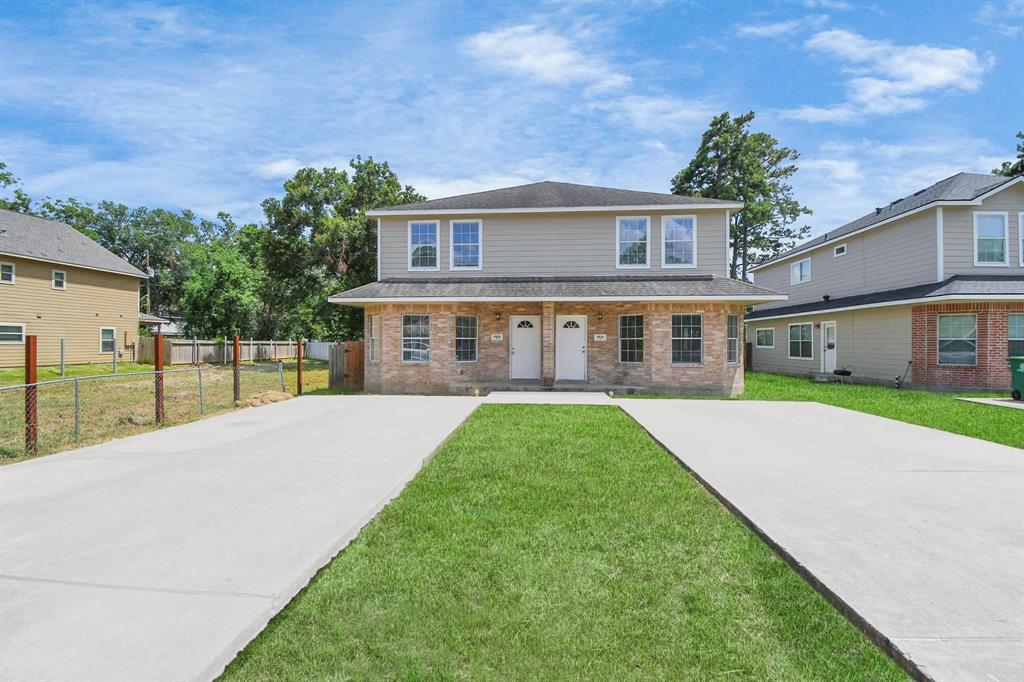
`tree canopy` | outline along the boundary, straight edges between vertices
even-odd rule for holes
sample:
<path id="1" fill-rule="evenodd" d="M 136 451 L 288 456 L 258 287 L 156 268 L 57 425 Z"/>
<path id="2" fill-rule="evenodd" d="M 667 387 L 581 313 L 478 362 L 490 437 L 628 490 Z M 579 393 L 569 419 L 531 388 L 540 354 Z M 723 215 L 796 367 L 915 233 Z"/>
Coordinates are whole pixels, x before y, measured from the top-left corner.
<path id="1" fill-rule="evenodd" d="M 1020 131 L 1015 135 L 1020 141 L 1017 145 L 1017 155 L 1015 160 L 1003 162 L 999 168 L 993 169 L 992 173 L 1009 177 L 1024 176 L 1024 131 Z"/>

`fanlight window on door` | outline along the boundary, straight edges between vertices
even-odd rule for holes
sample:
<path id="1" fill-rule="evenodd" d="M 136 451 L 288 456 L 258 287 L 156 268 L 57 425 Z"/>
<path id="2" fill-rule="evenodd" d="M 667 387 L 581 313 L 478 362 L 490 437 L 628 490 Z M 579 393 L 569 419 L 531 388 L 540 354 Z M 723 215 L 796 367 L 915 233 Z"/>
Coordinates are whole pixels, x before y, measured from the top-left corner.
<path id="1" fill-rule="evenodd" d="M 532 321 L 526 320 L 522 320 L 517 324 L 517 328 L 534 328 Z"/>
<path id="2" fill-rule="evenodd" d="M 580 325 L 574 320 L 570 320 L 563 324 L 563 328 L 570 329 L 579 329 Z"/>

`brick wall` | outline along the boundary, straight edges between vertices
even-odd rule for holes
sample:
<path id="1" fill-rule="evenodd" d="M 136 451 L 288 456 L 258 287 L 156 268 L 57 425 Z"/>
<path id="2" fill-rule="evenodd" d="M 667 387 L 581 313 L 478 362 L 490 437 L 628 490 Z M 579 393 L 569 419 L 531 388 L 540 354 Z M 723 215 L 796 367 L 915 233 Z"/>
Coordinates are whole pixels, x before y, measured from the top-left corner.
<path id="1" fill-rule="evenodd" d="M 468 393 L 479 387 L 482 393 L 509 380 L 509 318 L 513 315 L 535 315 L 542 318 L 541 381 L 531 382 L 540 386 L 554 383 L 555 352 L 555 315 L 587 315 L 587 388 L 630 387 L 640 390 L 716 395 L 735 395 L 743 391 L 742 352 L 739 363 L 726 363 L 726 314 L 739 314 L 742 329 L 742 305 L 711 302 L 674 304 L 657 302 L 594 303 L 444 304 L 420 305 L 392 304 L 366 307 L 366 325 L 372 315 L 381 315 L 381 361 L 365 363 L 365 384 L 367 391 L 385 393 Z M 691 367 L 671 364 L 671 315 L 675 313 L 700 313 L 703 317 L 703 363 Z M 429 314 L 431 331 L 430 362 L 420 364 L 401 362 L 401 327 L 403 314 Z M 619 363 L 618 318 L 624 314 L 644 314 L 644 359 L 642 363 Z M 465 363 L 454 361 L 454 316 L 475 314 L 479 320 L 478 361 Z M 594 335 L 605 334 L 606 341 L 594 341 Z M 495 333 L 502 335 L 499 341 L 490 340 Z"/>
<path id="2" fill-rule="evenodd" d="M 1008 349 L 1007 326 L 1007 314 L 1024 312 L 1024 302 L 959 302 L 953 303 L 914 306 L 912 312 L 913 362 L 912 367 L 913 383 L 918 385 L 966 390 L 978 389 L 1001 390 L 1009 389 L 1011 378 L 1006 362 Z M 973 366 L 938 365 L 938 316 L 946 314 L 965 314 L 976 314 L 978 327 L 977 350 L 977 364 Z"/>

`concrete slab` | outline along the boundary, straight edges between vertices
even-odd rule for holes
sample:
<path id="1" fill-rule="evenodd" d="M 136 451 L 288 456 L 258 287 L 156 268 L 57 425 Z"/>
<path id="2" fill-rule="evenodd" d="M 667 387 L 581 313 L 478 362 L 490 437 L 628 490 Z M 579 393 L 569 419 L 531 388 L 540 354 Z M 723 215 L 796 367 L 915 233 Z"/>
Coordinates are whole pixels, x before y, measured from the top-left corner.
<path id="1" fill-rule="evenodd" d="M 311 396 L 0 468 L 0 680 L 212 680 L 252 637 L 415 475 L 426 459 L 481 401 L 473 398 L 402 396 Z"/>
<path id="2" fill-rule="evenodd" d="M 962 397 L 957 399 L 959 400 L 977 403 L 1017 409 L 1024 409 L 1024 401 L 1018 401 L 1011 398 L 972 398 Z"/>
<path id="3" fill-rule="evenodd" d="M 615 401 L 706 482 L 925 672 L 937 680 L 1024 680 L 1024 451 L 957 435 L 815 403 L 657 400 L 623 400 Z"/>
<path id="4" fill-rule="evenodd" d="M 606 394 L 601 392 L 569 391 L 493 391 L 484 398 L 484 402 L 491 403 L 520 404 L 571 404 L 594 405 L 616 405 L 615 401 Z"/>

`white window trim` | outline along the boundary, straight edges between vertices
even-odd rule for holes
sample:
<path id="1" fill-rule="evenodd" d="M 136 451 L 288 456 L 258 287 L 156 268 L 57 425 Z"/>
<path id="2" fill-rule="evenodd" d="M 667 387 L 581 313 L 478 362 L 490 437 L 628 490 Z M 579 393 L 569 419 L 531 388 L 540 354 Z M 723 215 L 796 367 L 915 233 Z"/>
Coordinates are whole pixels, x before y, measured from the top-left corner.
<path id="1" fill-rule="evenodd" d="M 935 356 L 936 364 L 940 366 L 949 367 L 978 367 L 978 362 L 980 349 L 978 344 L 979 336 L 978 315 L 975 313 L 949 313 L 945 314 L 939 314 L 936 319 Z M 942 317 L 962 316 L 973 316 L 975 320 L 975 358 L 974 362 L 970 364 L 952 363 L 944 363 L 940 361 L 940 354 L 939 347 L 942 339 L 941 334 L 941 326 L 940 321 Z"/>
<path id="2" fill-rule="evenodd" d="M 24 344 L 25 336 L 25 325 L 21 323 L 5 322 L 0 322 L 0 326 L 20 327 L 21 331 L 21 341 L 4 341 L 0 340 L 0 345 L 19 345 Z"/>
<path id="3" fill-rule="evenodd" d="M 62 291 L 67 291 L 67 274 L 65 270 L 52 269 L 51 272 L 51 288 L 55 290 Z M 59 287 L 56 284 L 56 274 L 59 273 L 62 275 L 62 282 L 63 286 Z"/>
<path id="4" fill-rule="evenodd" d="M 477 271 L 483 269 L 483 220 L 479 218 L 461 218 L 449 220 L 449 271 Z M 454 224 L 457 222 L 476 222 L 478 225 L 479 245 L 478 260 L 478 265 L 474 266 L 455 266 L 454 249 Z"/>
<path id="5" fill-rule="evenodd" d="M 670 314 L 669 324 L 670 342 L 669 347 L 670 361 L 670 365 L 676 367 L 696 367 L 703 366 L 705 357 L 704 348 L 705 337 L 704 330 L 704 313 L 680 312 Z M 672 343 L 675 339 L 672 328 L 672 316 L 679 315 L 696 316 L 700 318 L 700 328 L 701 332 L 700 341 L 700 362 L 677 362 L 672 359 Z M 681 338 L 691 338 L 689 337 L 678 337 Z"/>
<path id="6" fill-rule="evenodd" d="M 458 337 L 457 317 L 473 317 L 476 321 L 476 330 L 474 360 L 459 360 L 457 356 L 457 346 L 452 348 L 456 364 L 471 364 L 479 362 L 480 350 L 480 320 L 479 316 L 470 314 L 456 314 L 452 316 L 454 328 L 452 338 L 454 342 L 461 338 L 469 338 L 467 337 Z"/>
<path id="7" fill-rule="evenodd" d="M 837 245 L 833 248 L 833 257 L 836 258 L 845 256 L 848 252 L 848 247 L 846 243 L 841 244 Z M 838 253 L 840 249 L 842 249 L 842 253 Z"/>
<path id="8" fill-rule="evenodd" d="M 741 341 L 742 339 L 742 333 L 741 316 L 737 314 L 732 314 L 726 313 L 726 365 L 736 365 L 740 364 L 743 357 L 743 353 Z M 732 361 L 728 360 L 729 348 L 729 341 L 734 339 L 736 340 L 737 353 L 736 360 Z M 729 337 L 729 317 L 736 317 L 737 323 L 737 331 L 735 337 Z"/>
<path id="9" fill-rule="evenodd" d="M 367 361 L 373 363 L 379 363 L 381 359 L 381 341 L 379 333 L 375 336 L 373 324 L 375 317 L 380 325 L 380 313 L 368 315 L 368 331 L 367 340 L 377 342 L 375 343 L 368 343 L 367 352 Z M 376 358 L 374 358 L 374 349 L 376 349 Z M 380 327 L 377 332 L 381 331 Z"/>
<path id="10" fill-rule="evenodd" d="M 614 260 L 616 269 L 650 269 L 651 233 L 651 221 L 650 216 L 616 216 L 614 227 L 615 231 L 614 236 Z M 631 219 L 644 219 L 647 223 L 647 235 L 646 244 L 645 264 L 641 265 L 630 264 L 624 265 L 620 264 L 619 259 L 619 227 L 620 221 Z"/>
<path id="11" fill-rule="evenodd" d="M 407 222 L 407 271 L 440 271 L 440 257 L 441 253 L 440 248 L 440 220 L 411 220 Z M 436 255 L 436 264 L 432 267 L 413 267 L 412 263 L 413 253 L 413 246 L 411 242 L 412 226 L 415 223 L 432 223 L 435 227 L 435 233 L 437 242 L 435 251 Z"/>
<path id="12" fill-rule="evenodd" d="M 1004 211 L 975 211 L 973 214 L 973 242 L 974 266 L 979 267 L 1009 267 L 1009 219 L 1008 212 Z M 1003 241 L 1004 243 L 1004 258 L 1002 262 L 979 262 L 978 257 L 978 217 L 984 215 L 999 215 L 1003 217 L 1004 233 Z"/>
<path id="13" fill-rule="evenodd" d="M 810 282 L 813 275 L 813 268 L 811 265 L 811 258 L 809 257 L 794 262 L 790 264 L 790 285 L 796 285 Z M 809 265 L 809 274 L 807 280 L 794 280 L 794 268 L 800 269 L 799 266 L 806 261 Z"/>
<path id="14" fill-rule="evenodd" d="M 1009 334 L 1009 317 L 1017 315 L 1024 315 L 1024 313 L 1012 312 L 1007 313 L 1007 344 L 1013 341 L 1024 341 L 1024 337 L 1011 337 Z"/>
<path id="15" fill-rule="evenodd" d="M 640 312 L 635 314 L 622 314 L 618 316 L 617 325 L 617 340 L 618 344 L 617 357 L 619 364 L 636 365 L 643 365 L 647 357 L 646 330 L 646 322 L 645 315 Z M 639 338 L 643 343 L 643 354 L 644 360 L 636 361 L 626 361 L 622 360 L 622 341 L 625 339 L 622 336 L 622 318 L 627 317 L 635 317 L 637 316 L 641 317 L 641 337 Z M 630 340 L 637 340 L 631 338 Z"/>
<path id="16" fill-rule="evenodd" d="M 697 267 L 697 215 L 663 215 L 661 218 L 661 267 L 664 269 L 672 269 L 683 268 L 692 269 Z M 692 220 L 693 228 L 693 264 L 666 264 L 666 219 L 671 219 L 673 218 L 688 218 Z"/>
<path id="17" fill-rule="evenodd" d="M 787 333 L 787 353 L 788 359 L 802 361 L 814 361 L 814 355 L 815 346 L 814 339 L 814 322 L 803 322 L 801 323 L 792 323 L 788 324 Z M 791 354 L 791 349 L 792 338 L 791 331 L 792 327 L 801 326 L 810 325 L 811 329 L 811 336 L 810 341 L 811 357 L 793 356 Z"/>
<path id="18" fill-rule="evenodd" d="M 1024 268 L 1024 212 L 1020 212 L 1018 215 L 1018 240 L 1019 262 L 1020 266 Z"/>
<path id="19" fill-rule="evenodd" d="M 774 339 L 775 341 L 775 330 L 774 326 L 769 328 L 755 328 L 755 348 L 762 349 L 775 349 Z M 772 331 L 772 345 L 762 345 L 758 342 L 757 337 L 757 333 L 761 331 Z"/>
<path id="20" fill-rule="evenodd" d="M 118 348 L 117 339 L 117 331 L 116 327 L 99 327 L 99 354 L 114 354 Z M 113 340 L 113 347 L 111 351 L 107 351 L 103 350 L 103 331 L 112 329 L 113 333 L 112 342 Z"/>
<path id="21" fill-rule="evenodd" d="M 11 267 L 11 281 L 7 282 L 0 279 L 0 284 L 11 286 L 14 285 L 16 278 L 16 267 L 15 263 L 11 262 L 4 261 L 0 261 L 0 266 L 6 265 Z"/>
<path id="22" fill-rule="evenodd" d="M 419 365 L 429 365 L 433 350 L 428 344 L 427 356 L 427 360 L 405 360 L 404 353 L 406 337 L 404 335 L 404 316 L 423 316 L 427 317 L 428 336 L 426 338 L 431 345 L 432 339 L 431 327 L 432 321 L 429 313 L 402 313 L 400 319 L 401 328 L 400 333 L 400 360 L 401 364 Z M 425 337 L 410 337 L 421 339 Z"/>

